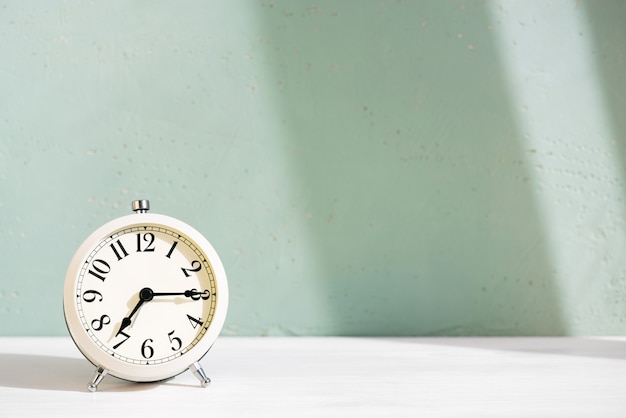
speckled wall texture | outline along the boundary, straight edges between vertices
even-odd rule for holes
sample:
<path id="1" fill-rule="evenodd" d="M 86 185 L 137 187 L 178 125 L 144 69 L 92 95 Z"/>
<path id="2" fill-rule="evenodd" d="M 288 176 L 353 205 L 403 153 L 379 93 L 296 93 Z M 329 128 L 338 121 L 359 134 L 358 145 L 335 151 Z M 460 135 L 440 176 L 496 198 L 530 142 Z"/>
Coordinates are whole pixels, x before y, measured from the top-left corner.
<path id="1" fill-rule="evenodd" d="M 49 1 L 0 1 L 0 335 L 67 335 L 62 312 L 62 287 L 68 262 L 81 241 L 100 224 L 129 212 L 132 199 L 150 198 L 153 212 L 176 216 L 200 229 L 220 253 L 229 277 L 231 302 L 224 335 L 569 335 L 626 333 L 626 52 L 626 2 L 622 1 L 305 1 Z"/>

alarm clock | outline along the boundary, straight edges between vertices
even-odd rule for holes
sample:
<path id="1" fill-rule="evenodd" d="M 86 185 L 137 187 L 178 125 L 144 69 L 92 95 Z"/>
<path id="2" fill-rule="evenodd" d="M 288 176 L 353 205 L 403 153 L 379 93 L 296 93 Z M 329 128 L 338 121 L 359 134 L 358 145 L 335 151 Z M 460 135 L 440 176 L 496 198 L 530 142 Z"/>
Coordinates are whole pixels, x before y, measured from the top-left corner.
<path id="1" fill-rule="evenodd" d="M 150 206 L 147 200 L 132 201 L 132 209 L 135 213 L 114 219 L 96 229 L 80 246 L 71 260 L 65 277 L 63 305 L 65 319 L 69 333 L 79 350 L 96 368 L 96 373 L 87 388 L 93 392 L 107 374 L 133 382 L 154 382 L 169 379 L 187 370 L 191 370 L 205 388 L 210 382 L 199 362 L 212 347 L 224 324 L 228 306 L 228 286 L 225 270 L 217 253 L 207 239 L 194 228 L 178 219 L 164 215 L 149 213 Z"/>

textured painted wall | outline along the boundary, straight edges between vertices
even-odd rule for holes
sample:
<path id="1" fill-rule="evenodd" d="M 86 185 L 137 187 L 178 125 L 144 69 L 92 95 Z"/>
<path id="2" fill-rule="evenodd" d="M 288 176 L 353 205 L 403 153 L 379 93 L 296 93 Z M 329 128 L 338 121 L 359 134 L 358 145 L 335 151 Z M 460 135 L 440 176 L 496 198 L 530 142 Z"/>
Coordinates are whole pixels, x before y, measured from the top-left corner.
<path id="1" fill-rule="evenodd" d="M 92 230 L 109 219 L 129 213 L 131 199 L 150 198 L 154 212 L 177 216 L 203 232 L 220 253 L 230 278 L 231 304 L 224 335 L 408 335 L 623 334 L 626 330 L 626 225 L 625 221 L 626 119 L 620 116 L 626 106 L 626 2 L 382 1 L 139 2 L 135 1 L 0 1 L 0 335 L 66 335 L 61 303 L 65 270 L 75 249 Z"/>

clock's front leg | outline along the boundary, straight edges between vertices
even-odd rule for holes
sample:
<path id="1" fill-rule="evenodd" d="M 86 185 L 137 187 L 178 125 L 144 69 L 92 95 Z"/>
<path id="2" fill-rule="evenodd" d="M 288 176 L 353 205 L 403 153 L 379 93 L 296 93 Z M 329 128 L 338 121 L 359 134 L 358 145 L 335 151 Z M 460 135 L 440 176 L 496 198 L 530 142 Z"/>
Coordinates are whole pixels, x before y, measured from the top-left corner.
<path id="1" fill-rule="evenodd" d="M 199 362 L 194 362 L 189 368 L 192 372 L 198 379 L 201 383 L 201 387 L 206 387 L 210 384 L 211 380 L 206 375 L 202 367 Z"/>
<path id="2" fill-rule="evenodd" d="M 88 385 L 88 389 L 90 392 L 94 392 L 97 390 L 97 386 L 108 373 L 108 370 L 103 368 L 104 367 L 99 366 L 97 369 L 93 379 L 92 380 Z"/>

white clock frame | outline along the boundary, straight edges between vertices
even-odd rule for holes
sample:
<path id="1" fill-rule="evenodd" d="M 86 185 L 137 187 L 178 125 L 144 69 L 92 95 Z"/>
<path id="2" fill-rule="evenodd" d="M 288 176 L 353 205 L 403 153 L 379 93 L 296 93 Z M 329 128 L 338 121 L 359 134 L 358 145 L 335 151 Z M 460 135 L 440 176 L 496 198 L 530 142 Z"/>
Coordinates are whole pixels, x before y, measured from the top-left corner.
<path id="1" fill-rule="evenodd" d="M 223 265 L 216 251 L 206 238 L 191 226 L 175 218 L 155 213 L 145 213 L 145 208 L 137 213 L 116 218 L 97 228 L 80 246 L 74 255 L 67 270 L 64 288 L 64 311 L 67 327 L 74 342 L 83 355 L 97 367 L 96 375 L 88 387 L 90 391 L 95 391 L 99 383 L 106 374 L 136 382 L 147 382 L 158 381 L 170 378 L 190 369 L 200 380 L 204 387 L 210 382 L 198 362 L 209 350 L 219 335 L 225 320 L 228 307 L 228 283 Z M 200 340 L 186 352 L 171 360 L 160 364 L 143 365 L 133 364 L 120 360 L 102 350 L 89 336 L 80 319 L 76 299 L 76 290 L 78 277 L 86 259 L 102 241 L 119 231 L 138 226 L 159 226 L 179 232 L 193 242 L 197 248 L 205 254 L 213 272 L 217 290 L 217 301 L 210 325 Z M 137 202 L 144 202 L 149 207 L 148 201 L 134 201 L 133 208 Z"/>

